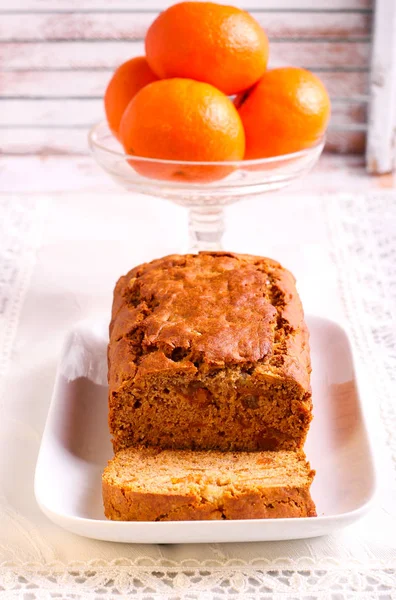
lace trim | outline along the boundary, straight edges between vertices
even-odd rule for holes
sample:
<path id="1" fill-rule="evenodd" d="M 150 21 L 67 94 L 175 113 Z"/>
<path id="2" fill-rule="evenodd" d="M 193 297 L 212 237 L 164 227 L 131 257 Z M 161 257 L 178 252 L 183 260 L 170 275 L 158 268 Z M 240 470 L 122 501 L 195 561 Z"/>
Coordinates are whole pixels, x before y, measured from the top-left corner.
<path id="1" fill-rule="evenodd" d="M 7 370 L 19 319 L 19 314 L 35 262 L 37 248 L 41 237 L 44 220 L 44 212 L 48 204 L 44 199 L 31 197 L 0 196 L 0 211 L 1 215 L 0 226 L 0 382 L 3 383 Z M 0 398 L 2 389 L 0 384 Z"/>
<path id="2" fill-rule="evenodd" d="M 386 446 L 390 450 L 396 475 L 396 405 L 395 401 L 396 379 L 396 195 L 393 191 L 367 195 L 347 195 L 327 201 L 328 219 L 332 244 L 332 254 L 337 266 L 340 292 L 357 356 L 364 367 L 366 374 L 365 382 L 371 387 L 373 398 L 378 398 L 382 424 L 386 434 Z"/>
<path id="3" fill-rule="evenodd" d="M 80 561 L 71 561 L 67 563 L 60 561 L 51 561 L 44 564 L 37 561 L 24 561 L 20 560 L 4 561 L 0 563 L 0 569 L 27 569 L 34 572 L 43 570 L 53 573 L 67 569 L 72 571 L 85 569 L 90 570 L 95 569 L 118 568 L 151 570 L 160 564 L 162 568 L 176 571 L 189 569 L 200 570 L 204 568 L 225 569 L 254 569 L 259 568 L 263 570 L 288 570 L 292 568 L 299 570 L 316 569 L 320 570 L 327 569 L 351 570 L 362 568 L 362 563 L 357 559 L 349 558 L 341 563 L 337 558 L 328 557 L 321 560 L 311 557 L 304 557 L 292 558 L 284 556 L 273 559 L 260 557 L 247 560 L 239 558 L 219 559 L 195 559 L 191 558 L 176 560 L 141 555 L 135 559 L 123 557 L 110 560 L 102 559 L 96 559 Z M 371 561 L 370 566 L 373 570 L 383 570 L 396 569 L 395 560 L 391 559 L 376 559 Z"/>
<path id="4" fill-rule="evenodd" d="M 64 598 L 71 594 L 73 599 L 92 598 L 106 598 L 127 594 L 139 600 L 148 600 L 160 598 L 169 600 L 194 599 L 216 600 L 235 597 L 242 593 L 243 598 L 269 600 L 299 598 L 310 600 L 318 598 L 329 600 L 340 600 L 344 598 L 379 599 L 392 599 L 396 570 L 381 560 L 376 567 L 366 568 L 357 562 L 346 567 L 333 561 L 333 565 L 319 566 L 314 559 L 291 560 L 286 558 L 277 561 L 253 560 L 249 563 L 241 560 L 232 559 L 221 563 L 213 560 L 199 562 L 195 560 L 183 560 L 179 562 L 168 560 L 160 561 L 146 557 L 135 560 L 117 559 L 110 562 L 95 560 L 82 563 L 76 562 L 68 565 L 58 562 L 43 566 L 36 563 L 15 564 L 2 563 L 0 574 L 0 597 L 6 593 L 8 598 L 17 598 L 22 592 L 29 593 L 28 600 L 49 599 L 59 598 L 59 590 Z M 298 567 L 303 561 L 305 567 Z"/>

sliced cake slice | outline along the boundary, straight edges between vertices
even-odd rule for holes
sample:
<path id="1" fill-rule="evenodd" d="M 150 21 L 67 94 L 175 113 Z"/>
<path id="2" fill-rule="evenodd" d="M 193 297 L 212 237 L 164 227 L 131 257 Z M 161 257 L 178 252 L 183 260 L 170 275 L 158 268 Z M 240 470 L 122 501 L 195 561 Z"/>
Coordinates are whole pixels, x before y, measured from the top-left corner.
<path id="1" fill-rule="evenodd" d="M 244 519 L 255 519 L 316 516 L 315 506 L 309 493 L 314 474 L 302 451 L 222 452 L 161 449 L 152 447 L 131 447 L 120 452 L 107 464 L 102 477 L 103 499 L 106 517 L 113 520 L 146 521 Z"/>

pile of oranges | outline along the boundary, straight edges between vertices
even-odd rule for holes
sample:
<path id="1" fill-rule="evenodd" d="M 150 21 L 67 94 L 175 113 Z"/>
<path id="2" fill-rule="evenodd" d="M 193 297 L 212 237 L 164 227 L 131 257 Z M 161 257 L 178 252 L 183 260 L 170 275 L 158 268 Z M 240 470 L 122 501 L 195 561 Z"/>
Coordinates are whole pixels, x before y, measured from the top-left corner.
<path id="1" fill-rule="evenodd" d="M 237 8 L 208 2 L 181 2 L 170 7 L 157 17 L 147 31 L 145 42 L 146 56 L 130 59 L 116 70 L 105 92 L 105 110 L 109 126 L 128 154 L 142 157 L 175 161 L 230 161 L 271 157 L 294 152 L 310 147 L 324 134 L 330 114 L 330 102 L 325 87 L 315 75 L 304 69 L 292 67 L 267 70 L 269 44 L 265 32 L 250 14 Z M 212 180 L 228 175 L 229 167 L 210 171 L 198 167 L 178 168 L 173 165 L 138 162 L 132 166 L 147 176 L 162 179 Z"/>

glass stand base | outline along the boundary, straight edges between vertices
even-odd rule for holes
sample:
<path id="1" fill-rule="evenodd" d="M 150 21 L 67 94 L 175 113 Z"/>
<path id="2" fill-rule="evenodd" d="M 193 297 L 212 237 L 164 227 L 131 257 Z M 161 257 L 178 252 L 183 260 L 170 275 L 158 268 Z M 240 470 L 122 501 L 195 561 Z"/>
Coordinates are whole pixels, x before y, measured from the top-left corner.
<path id="1" fill-rule="evenodd" d="M 222 250 L 222 237 L 225 229 L 224 220 L 224 212 L 223 208 L 217 206 L 211 207 L 194 207 L 189 210 L 189 253 L 197 253 L 204 250 L 209 251 Z"/>

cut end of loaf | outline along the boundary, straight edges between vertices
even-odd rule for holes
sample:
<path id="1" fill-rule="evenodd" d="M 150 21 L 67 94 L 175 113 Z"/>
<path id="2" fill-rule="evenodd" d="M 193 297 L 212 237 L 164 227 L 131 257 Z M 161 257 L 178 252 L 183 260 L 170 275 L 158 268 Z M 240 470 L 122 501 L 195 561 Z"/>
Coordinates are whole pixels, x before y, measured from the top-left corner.
<path id="1" fill-rule="evenodd" d="M 222 252 L 206 252 L 195 255 L 172 255 L 137 267 L 119 280 L 115 289 L 109 345 L 109 423 L 114 451 L 139 445 L 205 450 L 240 451 L 293 450 L 303 447 L 312 416 L 309 346 L 309 337 L 293 275 L 276 262 L 266 258 Z"/>
<path id="2" fill-rule="evenodd" d="M 120 452 L 110 461 L 103 474 L 102 481 L 104 507 L 106 516 L 113 520 L 139 521 L 240 519 L 300 517 L 316 516 L 315 506 L 310 495 L 310 487 L 314 474 L 302 451 L 250 452 L 191 451 L 187 450 L 162 450 L 158 448 L 130 448 Z"/>

